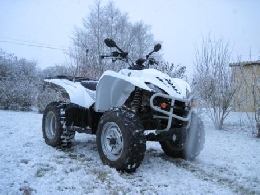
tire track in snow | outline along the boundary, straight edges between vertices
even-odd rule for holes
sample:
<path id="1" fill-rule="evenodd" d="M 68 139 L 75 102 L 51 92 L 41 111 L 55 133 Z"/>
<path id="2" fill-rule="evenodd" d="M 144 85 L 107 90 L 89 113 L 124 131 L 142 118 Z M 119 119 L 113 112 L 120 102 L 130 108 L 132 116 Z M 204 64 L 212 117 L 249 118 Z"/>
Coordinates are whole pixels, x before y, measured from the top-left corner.
<path id="1" fill-rule="evenodd" d="M 173 163 L 176 167 L 187 170 L 188 171 L 192 173 L 193 175 L 202 180 L 212 182 L 230 188 L 234 193 L 241 194 L 245 194 L 249 195 L 260 194 L 259 186 L 260 180 L 257 178 L 250 178 L 244 177 L 240 174 L 234 172 L 226 167 L 219 167 L 213 164 L 212 165 L 208 164 L 204 164 L 196 163 L 196 161 L 192 162 L 190 161 L 186 161 L 182 159 L 173 159 L 163 154 L 159 155 L 158 154 L 155 156 L 159 156 L 164 160 Z M 245 184 L 247 183 L 253 183 L 254 185 L 254 189 L 249 188 Z"/>

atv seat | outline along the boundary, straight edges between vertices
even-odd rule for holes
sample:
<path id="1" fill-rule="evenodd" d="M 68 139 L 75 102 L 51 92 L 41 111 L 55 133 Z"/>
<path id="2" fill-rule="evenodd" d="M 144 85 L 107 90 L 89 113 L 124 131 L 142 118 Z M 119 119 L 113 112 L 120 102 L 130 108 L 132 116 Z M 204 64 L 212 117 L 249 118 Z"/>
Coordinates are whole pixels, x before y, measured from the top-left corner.
<path id="1" fill-rule="evenodd" d="M 98 81 L 81 81 L 81 83 L 80 81 L 81 85 L 90 90 L 94 90 L 95 92 L 96 88 L 96 87 L 98 83 Z"/>

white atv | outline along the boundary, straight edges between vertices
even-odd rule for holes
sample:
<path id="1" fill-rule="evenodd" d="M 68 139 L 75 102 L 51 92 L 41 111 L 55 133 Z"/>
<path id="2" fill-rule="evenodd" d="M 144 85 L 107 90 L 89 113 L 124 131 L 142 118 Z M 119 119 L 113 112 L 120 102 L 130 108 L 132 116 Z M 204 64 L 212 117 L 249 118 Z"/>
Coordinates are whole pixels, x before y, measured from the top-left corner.
<path id="1" fill-rule="evenodd" d="M 55 90 L 63 96 L 62 101 L 57 101 L 49 103 L 46 107 L 43 115 L 42 126 L 43 136 L 47 144 L 55 147 L 70 146 L 76 131 L 80 133 L 85 133 L 96 134 L 96 141 L 99 154 L 102 162 L 121 171 L 132 172 L 136 170 L 143 160 L 146 149 L 146 141 L 158 141 L 166 155 L 176 158 L 183 158 L 189 160 L 193 160 L 200 152 L 203 148 L 205 140 L 204 126 L 200 118 L 193 110 L 193 102 L 190 90 L 190 86 L 183 80 L 176 78 L 171 78 L 166 74 L 154 69 L 148 69 L 150 64 L 155 63 L 154 59 L 150 57 L 151 54 L 160 50 L 161 44 L 156 44 L 152 52 L 147 55 L 145 59 L 140 59 L 130 65 L 129 69 L 124 69 L 118 72 L 108 70 L 104 72 L 99 81 L 90 80 L 86 78 L 59 76 L 45 79 L 45 86 Z M 119 59 L 128 62 L 128 53 L 121 50 L 112 39 L 105 39 L 105 44 L 110 47 L 118 49 L 110 55 L 102 56 L 100 58 L 110 58 L 114 61 Z"/>

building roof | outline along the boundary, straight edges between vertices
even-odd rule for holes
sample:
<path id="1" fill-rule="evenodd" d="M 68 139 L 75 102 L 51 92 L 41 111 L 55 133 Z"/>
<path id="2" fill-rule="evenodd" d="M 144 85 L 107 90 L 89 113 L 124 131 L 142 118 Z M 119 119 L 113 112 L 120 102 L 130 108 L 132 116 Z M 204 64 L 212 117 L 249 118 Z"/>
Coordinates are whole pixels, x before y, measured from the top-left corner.
<path id="1" fill-rule="evenodd" d="M 256 65 L 260 65 L 260 60 L 255 60 L 257 61 L 244 61 L 240 62 L 232 63 L 229 64 L 230 67 L 237 66 L 243 66 Z"/>

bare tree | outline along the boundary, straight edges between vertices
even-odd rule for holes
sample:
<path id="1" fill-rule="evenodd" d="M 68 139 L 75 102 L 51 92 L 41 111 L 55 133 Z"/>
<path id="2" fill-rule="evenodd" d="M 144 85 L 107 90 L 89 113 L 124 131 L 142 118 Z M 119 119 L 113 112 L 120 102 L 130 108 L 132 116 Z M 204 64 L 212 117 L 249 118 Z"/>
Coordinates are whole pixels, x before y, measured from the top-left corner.
<path id="1" fill-rule="evenodd" d="M 75 71 L 76 69 L 75 76 L 87 76 L 91 78 L 98 78 L 105 70 L 109 69 L 118 70 L 127 66 L 123 63 L 113 64 L 107 61 L 101 61 L 99 57 L 102 54 L 111 52 L 110 48 L 106 47 L 102 41 L 106 38 L 113 38 L 123 50 L 129 52 L 129 57 L 135 59 L 138 57 L 145 56 L 151 48 L 154 43 L 153 36 L 150 32 L 150 27 L 141 22 L 133 23 L 135 24 L 130 23 L 126 14 L 121 13 L 119 9 L 115 7 L 113 3 L 109 3 L 103 7 L 99 1 L 92 7 L 91 7 L 89 15 L 83 19 L 83 28 L 76 28 L 72 40 L 73 40 L 73 44 L 70 55 L 74 60 L 74 64 L 76 64 Z"/>
<path id="2" fill-rule="evenodd" d="M 237 89 L 237 88 L 232 81 L 233 78 L 229 64 L 231 57 L 231 53 L 230 48 L 228 43 L 226 43 L 221 39 L 217 40 L 213 40 L 210 35 L 206 38 L 203 38 L 202 44 L 200 48 L 196 47 L 195 72 L 193 80 L 193 85 L 195 92 L 199 99 L 203 100 L 203 103 L 207 110 L 207 113 L 213 122 L 216 129 L 223 129 L 223 124 L 225 119 L 231 111 L 231 107 L 232 99 Z"/>
<path id="3" fill-rule="evenodd" d="M 253 105 L 253 110 L 255 122 L 256 122 L 256 126 L 258 130 L 258 136 L 260 139 L 260 70 L 259 65 L 253 67 L 253 71 L 252 80 L 253 80 L 252 87 Z"/>
<path id="4" fill-rule="evenodd" d="M 186 68 L 185 66 L 177 65 L 176 65 L 172 63 L 171 64 L 167 62 L 159 62 L 159 64 L 157 64 L 153 67 L 156 69 L 160 71 L 169 75 L 170 77 L 175 78 L 179 78 L 187 80 L 186 73 Z"/>
<path id="5" fill-rule="evenodd" d="M 258 134 L 258 138 L 260 138 L 260 107 L 258 108 L 257 117 L 257 124 Z"/>

